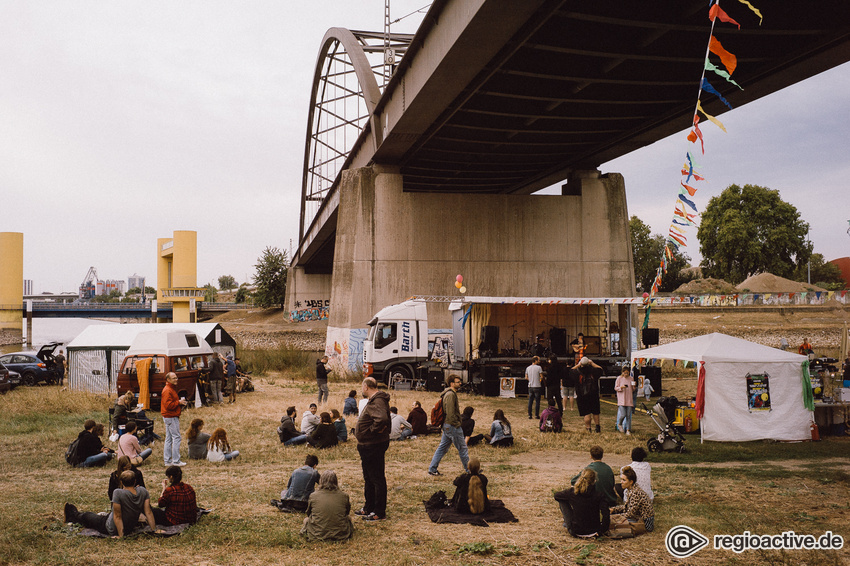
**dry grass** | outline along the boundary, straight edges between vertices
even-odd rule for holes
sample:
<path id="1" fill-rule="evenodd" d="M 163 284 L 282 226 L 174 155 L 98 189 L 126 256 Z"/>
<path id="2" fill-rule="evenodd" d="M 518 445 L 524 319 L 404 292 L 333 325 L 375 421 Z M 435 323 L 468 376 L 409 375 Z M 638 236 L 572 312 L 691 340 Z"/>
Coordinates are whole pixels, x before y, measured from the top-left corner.
<path id="1" fill-rule="evenodd" d="M 306 447 L 281 447 L 274 430 L 286 406 L 296 404 L 299 414 L 315 399 L 314 385 L 277 375 L 256 381 L 257 392 L 240 395 L 235 405 L 193 410 L 183 416 L 183 429 L 196 415 L 206 420 L 206 429 L 223 426 L 242 457 L 226 465 L 193 460 L 184 470 L 185 480 L 196 488 L 200 503 L 216 511 L 179 537 L 164 539 L 145 537 L 124 541 L 81 538 L 62 523 L 62 505 L 67 500 L 86 510 L 106 510 L 107 469 L 69 469 L 62 454 L 86 417 L 104 421 L 108 401 L 95 396 L 59 392 L 57 387 L 20 388 L 0 398 L 0 564 L 113 564 L 130 560 L 148 564 L 472 564 L 679 564 L 664 550 L 664 535 L 673 525 L 686 524 L 707 535 L 750 531 L 773 534 L 792 529 L 800 533 L 820 534 L 829 528 L 848 539 L 850 467 L 846 440 L 836 439 L 800 444 L 699 444 L 697 436 L 688 439 L 689 453 L 651 455 L 656 496 L 657 531 L 634 540 L 585 542 L 567 537 L 551 494 L 587 463 L 589 446 L 598 443 L 606 449 L 605 460 L 615 468 L 630 462 L 629 451 L 657 433 L 649 418 L 635 415 L 632 438 L 613 432 L 614 407 L 603 404 L 603 434 L 586 434 L 577 417 L 567 413 L 565 433 L 542 435 L 526 417 L 526 400 L 461 396 L 461 405 L 474 405 L 479 429 L 485 429 L 497 407 L 503 409 L 513 423 L 517 444 L 505 451 L 484 446 L 473 448 L 491 482 L 490 497 L 504 500 L 520 522 L 480 527 L 432 524 L 420 503 L 439 488 L 451 494 L 451 479 L 462 470 L 456 452 L 450 451 L 439 468 L 446 475 L 435 479 L 425 473 L 438 438 L 426 437 L 392 445 L 388 454 L 389 520 L 379 524 L 356 524 L 355 538 L 343 544 L 306 544 L 298 535 L 302 516 L 281 514 L 269 505 L 269 500 L 278 497 L 290 473 L 312 451 Z M 693 564 L 817 564 L 847 561 L 847 551 L 825 555 L 801 552 L 736 554 L 705 549 L 688 561 Z M 335 469 L 356 510 L 362 503 L 362 478 L 355 444 L 351 442 L 319 453 L 319 469 Z M 424 392 L 392 392 L 393 402 L 404 415 L 415 398 L 429 410 L 438 395 Z M 163 475 L 160 444 L 142 469 L 155 498 Z M 330 407 L 341 408 L 351 384 L 331 384 Z M 692 390 L 692 381 L 670 382 L 677 394 Z M 161 419 L 155 429 L 162 434 Z"/>

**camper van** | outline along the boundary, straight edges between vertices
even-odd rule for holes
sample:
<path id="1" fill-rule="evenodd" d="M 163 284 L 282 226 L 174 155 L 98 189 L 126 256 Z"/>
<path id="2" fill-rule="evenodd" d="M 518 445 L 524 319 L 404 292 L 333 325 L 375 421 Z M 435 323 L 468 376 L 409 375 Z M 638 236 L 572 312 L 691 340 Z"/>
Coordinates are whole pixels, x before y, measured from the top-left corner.
<path id="1" fill-rule="evenodd" d="M 155 330 L 138 334 L 127 351 L 117 379 L 117 391 L 119 396 L 129 391 L 139 394 L 140 386 L 136 368 L 136 362 L 148 358 L 152 359 L 148 377 L 150 397 L 150 408 L 159 409 L 162 391 L 166 382 L 165 378 L 167 373 L 174 372 L 178 378 L 177 390 L 180 396 L 190 400 L 194 398 L 198 376 L 207 369 L 214 353 L 208 343 L 195 333 L 187 330 Z"/>

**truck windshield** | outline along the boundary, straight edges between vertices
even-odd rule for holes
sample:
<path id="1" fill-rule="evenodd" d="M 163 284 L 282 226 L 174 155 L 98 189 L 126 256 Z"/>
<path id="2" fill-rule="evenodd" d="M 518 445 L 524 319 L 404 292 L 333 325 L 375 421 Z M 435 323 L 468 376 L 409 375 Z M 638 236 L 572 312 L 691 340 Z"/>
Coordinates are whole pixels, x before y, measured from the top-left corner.
<path id="1" fill-rule="evenodd" d="M 375 339 L 375 348 L 381 348 L 390 344 L 396 341 L 397 333 L 397 323 L 378 323 Z"/>

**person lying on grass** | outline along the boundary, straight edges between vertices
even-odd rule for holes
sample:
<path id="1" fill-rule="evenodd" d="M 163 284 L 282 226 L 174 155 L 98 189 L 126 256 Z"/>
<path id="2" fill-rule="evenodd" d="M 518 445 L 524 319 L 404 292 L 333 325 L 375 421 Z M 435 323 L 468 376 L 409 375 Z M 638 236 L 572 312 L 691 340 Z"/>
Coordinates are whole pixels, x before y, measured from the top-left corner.
<path id="1" fill-rule="evenodd" d="M 121 474 L 121 480 L 122 488 L 114 491 L 112 498 L 112 511 L 107 515 L 101 515 L 91 512 L 81 512 L 72 504 L 66 503 L 64 509 L 65 523 L 76 523 L 104 534 L 117 538 L 121 538 L 134 531 L 137 526 L 141 513 L 146 519 L 148 524 L 153 531 L 160 534 L 164 531 L 156 530 L 156 523 L 150 503 L 149 494 L 145 488 L 136 485 L 136 474 L 128 469 Z"/>

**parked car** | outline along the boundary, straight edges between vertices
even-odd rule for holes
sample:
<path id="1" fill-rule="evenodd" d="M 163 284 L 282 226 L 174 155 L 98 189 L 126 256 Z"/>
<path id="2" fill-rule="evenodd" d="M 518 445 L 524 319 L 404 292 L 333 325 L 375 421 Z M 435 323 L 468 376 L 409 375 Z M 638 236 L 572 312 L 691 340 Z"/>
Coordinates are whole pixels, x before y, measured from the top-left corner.
<path id="1" fill-rule="evenodd" d="M 50 343 L 41 347 L 38 352 L 16 352 L 0 356 L 0 362 L 9 370 L 19 373 L 23 384 L 32 386 L 42 382 L 50 384 L 59 383 L 59 372 L 52 354 L 60 344 Z"/>
<path id="2" fill-rule="evenodd" d="M 9 378 L 10 372 L 7 368 L 0 363 L 0 393 L 4 393 L 8 391 L 12 388 Z"/>

